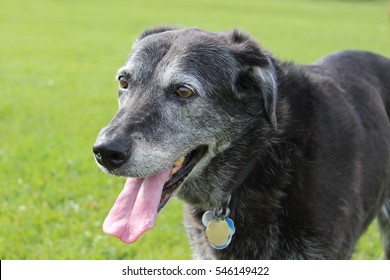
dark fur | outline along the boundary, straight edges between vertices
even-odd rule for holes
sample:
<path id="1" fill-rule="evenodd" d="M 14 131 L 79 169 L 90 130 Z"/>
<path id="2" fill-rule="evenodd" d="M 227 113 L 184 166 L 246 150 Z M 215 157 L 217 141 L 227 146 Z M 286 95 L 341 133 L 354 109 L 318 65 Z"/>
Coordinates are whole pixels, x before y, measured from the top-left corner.
<path id="1" fill-rule="evenodd" d="M 213 139 L 215 153 L 199 176 L 188 176 L 177 195 L 186 202 L 185 222 L 196 258 L 217 259 L 349 259 L 358 239 L 378 213 L 386 257 L 390 258 L 390 125 L 389 121 L 390 99 L 390 59 L 371 53 L 358 51 L 344 51 L 326 57 L 312 65 L 299 65 L 281 62 L 259 47 L 257 43 L 241 32 L 208 33 L 197 29 L 171 31 L 168 27 L 145 31 L 138 41 L 146 45 L 151 57 L 150 71 L 162 70 L 162 60 L 181 55 L 185 70 L 192 71 L 205 87 L 209 104 L 215 104 L 210 115 L 198 115 L 190 121 L 200 139 L 194 145 L 209 143 Z M 229 207 L 237 228 L 231 245 L 220 251 L 212 249 L 206 240 L 201 218 L 204 212 L 221 205 L 230 193 L 232 198 Z M 131 123 L 133 118 L 124 116 L 126 108 L 121 110 L 108 127 L 101 133 L 99 143 L 106 141 L 120 145 L 131 142 L 130 129 L 142 130 Z M 153 133 L 154 122 L 165 123 L 161 114 L 152 110 L 164 110 L 149 104 L 150 115 L 156 114 L 156 118 L 143 117 L 140 126 L 153 122 L 143 135 Z M 134 176 L 130 167 L 124 171 L 117 169 L 108 172 L 123 176 Z M 174 48 L 179 44 L 188 50 L 184 53 L 177 53 Z M 152 76 L 141 78 L 147 89 Z M 151 52 L 152 48 L 161 49 L 160 56 Z M 211 114 L 218 115 L 221 122 L 214 120 Z M 260 75 L 254 69 L 266 69 Z"/>

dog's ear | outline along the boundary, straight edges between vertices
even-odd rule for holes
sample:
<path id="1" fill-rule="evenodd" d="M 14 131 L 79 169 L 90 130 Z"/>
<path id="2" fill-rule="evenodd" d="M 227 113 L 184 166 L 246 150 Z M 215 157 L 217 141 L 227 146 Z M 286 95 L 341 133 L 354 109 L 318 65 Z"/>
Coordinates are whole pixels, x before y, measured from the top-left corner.
<path id="1" fill-rule="evenodd" d="M 142 33 L 138 39 L 139 40 L 141 40 L 146 37 L 150 35 L 164 32 L 172 30 L 176 30 L 178 28 L 171 26 L 158 26 L 153 28 L 147 29 Z"/>
<path id="2" fill-rule="evenodd" d="M 259 45 L 246 34 L 237 30 L 230 31 L 232 32 L 225 33 L 225 35 L 236 59 L 240 65 L 241 69 L 236 81 L 236 86 L 238 94 L 243 100 L 248 99 L 248 106 L 251 106 L 249 102 L 253 102 L 253 94 L 259 95 L 260 93 L 263 102 L 264 110 L 269 121 L 273 128 L 277 128 L 276 108 L 277 94 L 277 86 L 276 73 L 271 59 L 271 55 L 265 51 L 261 49 Z M 253 106 L 252 113 L 257 114 L 259 112 L 253 112 L 257 106 Z"/>

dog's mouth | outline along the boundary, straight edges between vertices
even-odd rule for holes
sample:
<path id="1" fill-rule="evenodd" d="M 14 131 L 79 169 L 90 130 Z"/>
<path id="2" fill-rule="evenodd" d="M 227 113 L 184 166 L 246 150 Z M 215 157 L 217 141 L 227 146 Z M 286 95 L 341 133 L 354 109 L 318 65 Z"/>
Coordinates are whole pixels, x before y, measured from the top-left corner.
<path id="1" fill-rule="evenodd" d="M 189 174 L 204 155 L 206 152 L 206 146 L 200 146 L 200 147 L 192 151 L 186 155 L 179 158 L 174 164 L 169 177 L 168 181 L 164 184 L 161 198 L 158 210 L 159 211 L 165 206 L 171 197 L 173 193 L 181 184 L 185 180 Z"/>
<path id="2" fill-rule="evenodd" d="M 127 178 L 123 191 L 121 192 L 103 224 L 103 231 L 108 234 L 116 237 L 126 243 L 131 243 L 136 241 L 142 233 L 154 227 L 158 213 L 168 202 L 174 192 L 185 180 L 207 152 L 207 146 L 200 146 L 177 160 L 171 167 L 151 176 L 143 178 Z"/>

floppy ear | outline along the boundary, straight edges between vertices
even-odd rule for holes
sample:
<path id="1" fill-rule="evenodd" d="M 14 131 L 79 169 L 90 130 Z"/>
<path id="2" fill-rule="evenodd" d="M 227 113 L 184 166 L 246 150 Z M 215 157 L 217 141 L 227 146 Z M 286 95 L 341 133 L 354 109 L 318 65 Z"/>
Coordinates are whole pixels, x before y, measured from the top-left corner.
<path id="1" fill-rule="evenodd" d="M 227 38 L 235 57 L 240 65 L 241 69 L 236 80 L 236 87 L 239 98 L 247 100 L 246 104 L 249 106 L 248 110 L 253 114 L 257 114 L 260 112 L 253 112 L 254 110 L 258 110 L 258 106 L 251 105 L 253 102 L 253 96 L 260 96 L 264 110 L 269 122 L 275 130 L 277 127 L 276 109 L 277 95 L 277 82 L 275 69 L 271 60 L 270 54 L 260 49 L 259 45 L 246 34 L 234 29 L 232 32 L 227 33 Z"/>

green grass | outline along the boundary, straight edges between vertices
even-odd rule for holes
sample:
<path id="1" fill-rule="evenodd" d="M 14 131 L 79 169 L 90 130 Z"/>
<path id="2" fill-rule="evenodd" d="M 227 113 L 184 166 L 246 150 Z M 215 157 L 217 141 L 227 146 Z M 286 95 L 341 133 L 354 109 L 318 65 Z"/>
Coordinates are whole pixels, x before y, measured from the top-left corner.
<path id="1" fill-rule="evenodd" d="M 247 31 L 260 40 L 263 46 L 271 50 L 277 57 L 302 63 L 310 62 L 328 53 L 348 48 L 369 50 L 390 56 L 388 24 L 386 2 L 376 1 L 310 1 L 206 0 L 176 1 L 114 0 L 110 1 L 42 0 L 38 1 L 2 0 L 0 4 L 0 174 L 0 259 L 190 259 L 191 253 L 182 223 L 182 204 L 175 200 L 159 215 L 156 228 L 148 232 L 134 245 L 126 245 L 102 233 L 101 224 L 123 186 L 123 179 L 105 175 L 95 166 L 91 149 L 98 131 L 107 123 L 116 111 L 117 86 L 114 78 L 117 68 L 122 65 L 136 37 L 145 28 L 159 24 L 194 26 L 216 31 L 238 27 Z M 380 259 L 383 255 L 375 223 L 360 241 L 354 259 Z"/>

